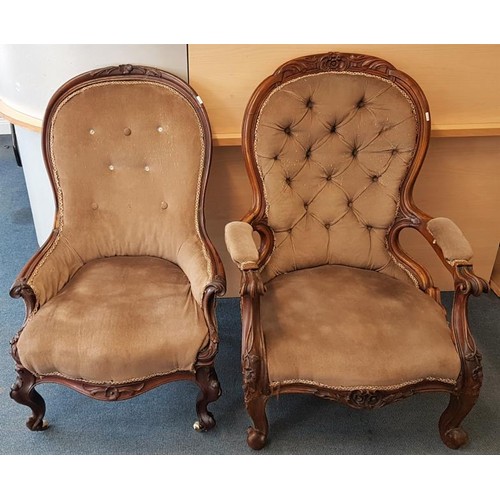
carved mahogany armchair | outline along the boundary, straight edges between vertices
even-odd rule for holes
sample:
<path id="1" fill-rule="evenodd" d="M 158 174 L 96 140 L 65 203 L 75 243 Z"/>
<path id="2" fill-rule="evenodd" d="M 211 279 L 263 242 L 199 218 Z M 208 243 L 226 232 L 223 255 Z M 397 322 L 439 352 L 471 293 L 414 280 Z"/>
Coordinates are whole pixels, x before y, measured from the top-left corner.
<path id="1" fill-rule="evenodd" d="M 170 381 L 194 380 L 201 387 L 196 407 L 199 420 L 195 424 L 196 430 L 208 430 L 216 424 L 206 405 L 220 397 L 220 387 L 213 364 L 219 342 L 215 316 L 215 298 L 225 291 L 225 277 L 221 262 L 205 231 L 204 200 L 211 159 L 211 129 L 202 101 L 191 87 L 175 76 L 153 68 L 124 65 L 96 70 L 78 76 L 59 89 L 50 102 L 45 116 L 42 136 L 45 161 L 57 202 L 57 210 L 54 230 L 47 242 L 22 270 L 11 290 L 11 297 L 22 297 L 26 304 L 26 320 L 11 343 L 18 376 L 10 397 L 33 410 L 26 426 L 33 431 L 45 429 L 45 402 L 35 388 L 37 384 L 52 382 L 62 384 L 92 398 L 108 401 L 125 400 Z"/>
<path id="2" fill-rule="evenodd" d="M 425 96 L 415 81 L 383 60 L 359 54 L 328 53 L 299 58 L 282 65 L 256 89 L 247 106 L 243 127 L 243 151 L 253 191 L 253 207 L 241 222 L 232 222 L 226 226 L 226 242 L 232 258 L 242 272 L 242 363 L 245 403 L 254 426 L 248 429 L 248 445 L 257 450 L 264 446 L 269 432 L 265 409 L 269 397 L 284 393 L 306 393 L 340 402 L 355 408 L 377 408 L 420 392 L 443 391 L 450 394 L 450 402 L 439 422 L 440 436 L 446 445 L 455 449 L 466 443 L 467 435 L 460 425 L 478 398 L 482 379 L 481 358 L 468 327 L 467 308 L 468 297 L 488 290 L 485 282 L 472 273 L 472 248 L 456 225 L 447 218 L 433 218 L 419 210 L 412 201 L 412 189 L 427 150 L 430 132 L 430 113 Z M 455 298 L 449 326 L 439 293 L 427 271 L 404 252 L 397 239 L 403 228 L 417 229 L 429 243 L 455 279 Z M 260 235 L 260 247 L 254 242 L 253 233 Z"/>

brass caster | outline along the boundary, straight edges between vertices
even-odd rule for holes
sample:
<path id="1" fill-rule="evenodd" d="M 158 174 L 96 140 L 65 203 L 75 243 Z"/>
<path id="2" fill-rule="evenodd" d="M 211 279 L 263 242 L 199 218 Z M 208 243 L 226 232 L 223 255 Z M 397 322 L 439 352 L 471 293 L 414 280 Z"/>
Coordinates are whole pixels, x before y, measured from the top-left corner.
<path id="1" fill-rule="evenodd" d="M 195 421 L 193 425 L 193 429 L 197 432 L 202 432 L 202 427 L 199 421 Z"/>

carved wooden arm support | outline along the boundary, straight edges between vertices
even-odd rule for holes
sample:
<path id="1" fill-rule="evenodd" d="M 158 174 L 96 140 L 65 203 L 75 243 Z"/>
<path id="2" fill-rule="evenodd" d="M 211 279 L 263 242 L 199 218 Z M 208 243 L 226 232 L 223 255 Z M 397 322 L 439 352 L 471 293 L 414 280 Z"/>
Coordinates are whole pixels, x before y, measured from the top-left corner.
<path id="1" fill-rule="evenodd" d="M 477 296 L 484 292 L 488 292 L 489 288 L 486 281 L 474 274 L 471 260 L 473 254 L 471 246 L 457 225 L 447 218 L 434 218 L 426 217 L 421 215 L 421 222 L 412 226 L 420 232 L 430 244 L 445 266 L 453 276 L 456 294 L 461 294 L 467 296 L 472 295 Z"/>
<path id="2" fill-rule="evenodd" d="M 473 253 L 470 244 L 458 227 L 451 220 L 444 218 L 428 219 L 426 224 L 420 224 L 419 230 L 429 242 L 446 267 L 453 276 L 455 292 L 451 317 L 451 328 L 455 345 L 461 360 L 461 371 L 457 386 L 477 397 L 482 381 L 481 355 L 477 349 L 474 339 L 469 329 L 468 320 L 468 300 L 471 295 L 478 296 L 484 292 L 488 292 L 489 287 L 486 281 L 474 274 L 471 262 Z"/>
<path id="3" fill-rule="evenodd" d="M 419 225 L 418 229 L 429 242 L 446 267 L 452 275 L 454 280 L 456 293 L 477 296 L 484 292 L 488 292 L 489 288 L 487 283 L 481 278 L 474 274 L 472 264 L 473 251 L 469 243 L 457 225 L 447 218 L 433 218 Z"/>
<path id="4" fill-rule="evenodd" d="M 209 339 L 208 343 L 205 347 L 199 354 L 197 360 L 197 366 L 209 366 L 213 361 L 217 352 L 219 340 L 216 316 L 216 298 L 225 294 L 225 278 L 217 275 L 210 284 L 205 288 L 202 300 L 202 307 L 204 316 L 208 329 Z"/>
<path id="5" fill-rule="evenodd" d="M 266 360 L 265 344 L 260 315 L 260 298 L 265 292 L 265 286 L 261 278 L 260 269 L 272 252 L 274 244 L 274 237 L 271 229 L 262 221 L 249 216 L 247 221 L 232 222 L 226 225 L 225 236 L 226 244 L 231 257 L 242 272 L 241 289 L 240 288 L 242 319 L 242 359 L 245 403 L 248 405 L 251 401 L 264 395 L 269 395 L 270 391 Z M 253 239 L 253 231 L 259 232 L 261 240 L 260 250 Z"/>
<path id="6" fill-rule="evenodd" d="M 251 400 L 260 395 L 270 394 L 267 370 L 264 336 L 262 330 L 260 314 L 260 298 L 265 292 L 265 287 L 262 281 L 259 270 L 242 270 L 241 298 L 242 302 L 242 329 L 243 333 L 242 346 L 242 359 L 245 402 L 248 404 Z"/>

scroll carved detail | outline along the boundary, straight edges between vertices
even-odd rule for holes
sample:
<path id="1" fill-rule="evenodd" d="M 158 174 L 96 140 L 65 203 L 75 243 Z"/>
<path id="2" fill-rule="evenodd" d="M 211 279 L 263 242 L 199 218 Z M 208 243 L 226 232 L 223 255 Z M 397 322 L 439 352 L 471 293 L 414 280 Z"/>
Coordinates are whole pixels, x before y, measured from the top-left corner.
<path id="1" fill-rule="evenodd" d="M 244 396 L 245 402 L 247 402 L 254 398 L 258 393 L 258 377 L 261 370 L 262 358 L 256 354 L 244 353 L 242 360 L 243 379 L 244 389 Z"/>
<path id="2" fill-rule="evenodd" d="M 96 399 L 102 400 L 113 401 L 130 398 L 140 393 L 145 388 L 145 382 L 134 384 L 129 384 L 122 386 L 114 386 L 112 385 L 104 386 L 88 384 L 82 384 L 82 389 L 90 396 Z"/>
<path id="3" fill-rule="evenodd" d="M 478 296 L 482 293 L 487 293 L 489 289 L 488 283 L 486 281 L 474 274 L 472 266 L 468 265 L 460 265 L 455 267 L 455 284 L 457 293 Z"/>
<path id="4" fill-rule="evenodd" d="M 390 71 L 394 69 L 392 65 L 386 61 L 370 56 L 359 54 L 350 54 L 335 52 L 330 52 L 319 56 L 315 55 L 302 57 L 286 63 L 276 70 L 275 75 L 281 75 L 283 79 L 292 77 L 296 74 L 302 74 L 314 71 L 361 71 L 373 70 L 390 76 Z"/>
<path id="5" fill-rule="evenodd" d="M 112 66 L 100 69 L 90 73 L 90 77 L 94 78 L 115 76 L 130 75 L 137 75 L 154 77 L 158 78 L 162 78 L 162 72 L 153 68 L 146 67 L 142 66 L 137 66 L 129 64 L 124 64 L 116 66 Z"/>
<path id="6" fill-rule="evenodd" d="M 336 401 L 357 409 L 374 409 L 382 407 L 390 403 L 401 400 L 415 394 L 416 390 L 413 388 L 404 388 L 398 392 L 389 392 L 377 390 L 357 390 L 344 392 L 334 391 L 330 391 L 323 389 L 315 389 L 313 393 L 316 396 Z"/>
<path id="7" fill-rule="evenodd" d="M 36 295 L 34 291 L 31 286 L 27 282 L 24 278 L 16 281 L 12 286 L 9 293 L 12 298 L 22 298 L 25 304 L 26 313 L 25 316 L 25 322 L 32 313 L 36 310 L 37 306 L 37 300 Z"/>
<path id="8" fill-rule="evenodd" d="M 264 295 L 265 291 L 265 286 L 262 281 L 260 271 L 256 270 L 248 270 L 244 272 L 242 282 L 240 293 L 240 296 L 247 295 L 253 299 L 257 299 L 259 296 Z"/>

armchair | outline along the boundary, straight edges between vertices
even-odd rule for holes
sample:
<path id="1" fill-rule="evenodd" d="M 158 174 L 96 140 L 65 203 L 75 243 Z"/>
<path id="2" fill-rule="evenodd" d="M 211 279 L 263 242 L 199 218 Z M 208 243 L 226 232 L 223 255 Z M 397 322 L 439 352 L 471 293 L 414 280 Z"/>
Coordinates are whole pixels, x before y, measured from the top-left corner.
<path id="1" fill-rule="evenodd" d="M 253 192 L 253 207 L 241 222 L 227 224 L 226 243 L 233 260 L 241 270 L 242 363 L 245 404 L 254 425 L 248 429 L 248 446 L 258 450 L 266 444 L 269 428 L 265 410 L 268 398 L 284 393 L 306 393 L 340 402 L 354 408 L 378 408 L 420 392 L 441 391 L 450 393 L 450 403 L 440 418 L 439 431 L 444 444 L 457 449 L 468 440 L 461 424 L 477 400 L 482 380 L 481 358 L 467 323 L 467 304 L 469 297 L 488 290 L 486 282 L 473 274 L 471 247 L 456 225 L 448 219 L 431 217 L 415 207 L 411 192 L 429 145 L 430 113 L 424 94 L 415 81 L 385 61 L 367 55 L 332 53 L 303 57 L 285 63 L 260 84 L 249 101 L 243 121 L 243 153 Z M 455 298 L 449 326 L 439 293 L 427 271 L 403 251 L 397 237 L 405 227 L 419 231 L 430 244 L 455 279 Z M 259 246 L 254 243 L 253 234 L 260 236 Z"/>
<path id="2" fill-rule="evenodd" d="M 44 400 L 35 388 L 38 384 L 51 382 L 65 385 L 87 396 L 104 401 L 126 400 L 167 382 L 192 379 L 201 387 L 196 406 L 199 421 L 195 423 L 196 430 L 209 430 L 216 422 L 206 406 L 220 396 L 220 387 L 214 367 L 218 338 L 215 316 L 215 299 L 225 291 L 225 277 L 221 261 L 207 235 L 204 220 L 204 200 L 211 159 L 211 133 L 208 118 L 201 100 L 191 87 L 175 76 L 154 68 L 123 65 L 88 72 L 71 80 L 57 91 L 48 105 L 42 132 L 44 158 L 57 202 L 57 210 L 54 230 L 47 242 L 26 265 L 12 286 L 11 296 L 24 298 L 27 318 L 12 342 L 12 352 L 18 377 L 10 393 L 14 400 L 32 409 L 27 425 L 33 432 L 46 429 Z"/>

